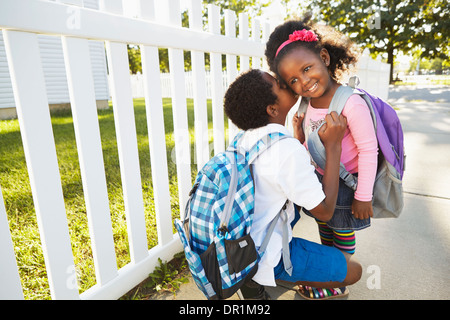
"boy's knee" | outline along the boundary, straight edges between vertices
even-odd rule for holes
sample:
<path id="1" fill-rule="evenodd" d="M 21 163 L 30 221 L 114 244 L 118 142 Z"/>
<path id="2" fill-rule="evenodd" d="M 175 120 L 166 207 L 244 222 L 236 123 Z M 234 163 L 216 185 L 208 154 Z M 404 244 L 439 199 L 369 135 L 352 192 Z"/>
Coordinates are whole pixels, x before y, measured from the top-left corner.
<path id="1" fill-rule="evenodd" d="M 347 259 L 347 275 L 345 281 L 346 285 L 350 285 L 355 283 L 359 281 L 361 279 L 363 270 L 362 271 L 362 266 L 359 262 L 354 259 L 352 255 L 345 253 L 344 254 Z"/>

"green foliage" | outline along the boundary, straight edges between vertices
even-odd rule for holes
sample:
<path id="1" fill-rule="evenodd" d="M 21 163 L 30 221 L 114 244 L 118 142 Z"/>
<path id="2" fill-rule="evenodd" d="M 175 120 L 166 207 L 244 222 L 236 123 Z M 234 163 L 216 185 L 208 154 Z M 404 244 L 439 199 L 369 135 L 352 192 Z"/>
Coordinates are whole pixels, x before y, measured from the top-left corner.
<path id="1" fill-rule="evenodd" d="M 261 14 L 263 8 L 271 4 L 271 0 L 266 3 L 262 3 L 262 1 L 254 0 L 205 0 L 202 2 L 206 5 L 207 4 L 214 4 L 222 8 L 223 10 L 228 9 L 235 11 L 237 15 L 242 12 L 246 12 L 252 14 L 256 16 Z"/>
<path id="2" fill-rule="evenodd" d="M 363 47 L 368 48 L 374 55 L 387 54 L 387 62 L 393 65 L 395 56 L 400 52 L 407 54 L 416 49 L 420 49 L 422 57 L 432 58 L 439 57 L 445 59 L 449 59 L 449 51 L 447 34 L 450 27 L 449 6 L 447 0 L 388 0 L 384 1 L 372 0 L 363 1 L 345 0 L 309 0 L 310 7 L 314 8 L 313 13 L 314 20 L 323 21 L 343 32 Z M 393 70 L 391 67 L 391 75 Z"/>
<path id="3" fill-rule="evenodd" d="M 128 56 L 129 62 L 130 71 L 132 74 L 141 73 L 142 73 L 141 56 L 139 48 L 136 46 L 131 45 L 127 45 Z"/>
<path id="4" fill-rule="evenodd" d="M 37 222 L 18 120 L 0 120 L 0 182 L 18 266 L 24 292 L 25 299 L 50 299 L 50 294 L 43 252 Z M 70 110 L 52 112 L 51 118 L 67 216 L 74 260 L 78 276 L 80 293 L 95 285 L 96 281 L 87 216 L 74 130 L 72 115 Z M 127 230 L 113 110 L 112 106 L 105 110 L 98 110 L 98 115 L 114 242 L 118 269 L 130 262 Z M 134 99 L 137 137 L 148 245 L 152 249 L 157 243 L 156 223 L 146 114 L 144 99 Z M 172 106 L 171 99 L 163 99 L 164 122 L 165 126 L 169 184 L 171 200 L 172 217 L 180 216 L 176 166 L 171 156 L 174 147 Z M 188 124 L 190 129 L 192 174 L 194 178 L 197 170 L 194 158 L 194 111 L 192 99 L 187 99 Z M 208 100 L 208 121 L 212 128 L 211 104 Z M 229 123 L 224 119 L 225 129 Z"/>
<path id="5" fill-rule="evenodd" d="M 163 263 L 161 259 L 158 257 L 159 266 L 156 266 L 154 271 L 149 274 L 149 278 L 146 287 L 152 288 L 158 292 L 161 291 L 168 291 L 174 294 L 179 290 L 180 285 L 189 281 L 187 276 L 180 275 L 179 270 L 184 270 L 187 266 L 187 262 L 184 256 L 183 251 L 175 256 L 175 260 L 180 260 L 178 264 Z"/>

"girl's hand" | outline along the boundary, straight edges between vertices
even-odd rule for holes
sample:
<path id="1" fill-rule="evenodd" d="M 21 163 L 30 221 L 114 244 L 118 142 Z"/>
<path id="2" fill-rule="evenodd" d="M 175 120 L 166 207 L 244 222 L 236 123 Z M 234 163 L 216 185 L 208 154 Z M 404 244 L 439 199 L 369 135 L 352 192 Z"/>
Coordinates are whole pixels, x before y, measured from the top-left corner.
<path id="1" fill-rule="evenodd" d="M 372 201 L 360 201 L 356 199 L 354 199 L 352 205 L 352 213 L 356 219 L 366 219 L 370 217 L 373 217 L 373 212 Z"/>
<path id="2" fill-rule="evenodd" d="M 299 140 L 302 145 L 305 141 L 305 137 L 302 124 L 305 117 L 305 115 L 303 112 L 299 117 L 296 112 L 292 120 L 294 137 Z"/>

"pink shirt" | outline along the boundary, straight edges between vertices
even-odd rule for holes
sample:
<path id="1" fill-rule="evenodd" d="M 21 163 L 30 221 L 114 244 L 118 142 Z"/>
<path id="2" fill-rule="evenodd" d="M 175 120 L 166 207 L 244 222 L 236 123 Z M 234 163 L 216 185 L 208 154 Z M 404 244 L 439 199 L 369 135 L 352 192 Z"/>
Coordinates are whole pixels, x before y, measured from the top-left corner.
<path id="1" fill-rule="evenodd" d="M 350 173 L 358 173 L 358 183 L 355 198 L 361 201 L 368 201 L 372 200 L 373 187 L 375 179 L 377 166 L 378 144 L 370 112 L 368 107 L 364 100 L 358 95 L 353 95 L 348 100 L 342 112 L 347 119 L 348 126 L 342 142 L 342 148 L 341 161 Z M 324 120 L 325 116 L 328 112 L 328 108 L 315 108 L 310 105 L 308 107 L 305 118 L 305 135 L 307 140 L 310 133 L 318 128 Z M 323 169 L 316 168 L 319 173 L 323 174 Z M 307 145 L 305 141 L 306 149 Z"/>

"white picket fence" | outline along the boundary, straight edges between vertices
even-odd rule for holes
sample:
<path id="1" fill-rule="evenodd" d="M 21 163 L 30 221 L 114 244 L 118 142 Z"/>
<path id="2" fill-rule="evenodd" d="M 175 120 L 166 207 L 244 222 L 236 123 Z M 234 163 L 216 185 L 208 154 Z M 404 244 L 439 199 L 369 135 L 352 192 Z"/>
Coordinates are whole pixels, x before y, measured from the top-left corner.
<path id="1" fill-rule="evenodd" d="M 368 52 L 366 50 L 359 59 L 356 69 L 356 73 L 360 80 L 360 87 L 383 99 L 387 100 L 389 91 L 389 79 L 390 65 L 377 60 L 371 59 Z M 130 76 L 131 80 L 133 98 L 141 98 L 145 96 L 144 83 L 144 76 L 141 74 L 134 74 Z M 171 77 L 170 73 L 161 73 L 161 87 L 162 97 L 170 98 L 172 96 L 171 81 Z M 185 72 L 185 92 L 187 98 L 194 98 L 194 77 L 192 72 Z M 207 70 L 205 73 L 206 91 L 206 98 L 212 98 L 212 88 L 211 73 Z M 225 69 L 222 75 L 222 90 L 225 91 L 229 84 L 229 78 Z M 346 82 L 345 76 L 343 80 L 343 82 Z"/>
<path id="2" fill-rule="evenodd" d="M 183 51 L 192 51 L 192 95 L 194 102 L 196 151 L 197 168 L 201 167 L 210 157 L 208 136 L 207 97 L 212 99 L 214 153 L 224 151 L 226 138 L 222 101 L 225 87 L 222 70 L 222 54 L 226 55 L 226 83 L 230 83 L 239 72 L 250 68 L 263 68 L 264 43 L 270 32 L 270 25 L 253 18 L 249 29 L 249 18 L 245 13 L 238 16 L 239 35 L 236 39 L 236 14 L 225 9 L 225 35 L 220 34 L 220 8 L 213 5 L 207 6 L 209 30 L 203 31 L 201 0 L 189 0 L 189 28 L 181 27 L 180 0 L 163 1 L 168 17 L 155 21 L 165 13 L 158 12 L 155 0 L 139 0 L 139 18 L 123 15 L 122 0 L 101 0 L 100 11 L 82 7 L 82 0 L 64 0 L 59 2 L 38 0 L 1 0 L 0 5 L 0 20 L 19 122 L 52 299 L 117 299 L 145 279 L 157 264 L 157 259 L 168 260 L 182 248 L 177 235 L 173 234 L 162 100 L 163 90 L 159 66 L 158 48 L 168 48 L 178 187 L 180 208 L 185 206 L 192 183 L 186 99 L 187 95 Z M 38 34 L 47 34 L 61 37 L 85 200 L 97 284 L 80 294 L 72 251 L 45 85 L 42 64 L 38 44 Z M 104 41 L 106 50 L 121 172 L 131 262 L 122 268 L 117 268 L 102 150 L 89 51 L 88 40 Z M 127 43 L 140 45 L 143 72 L 141 85 L 145 100 L 158 238 L 158 245 L 148 250 L 133 103 L 133 96 L 127 54 Z M 8 223 L 8 218 L 0 188 L 0 299 L 24 299 L 23 291 Z M 210 85 L 207 90 L 204 52 L 210 53 Z M 234 136 L 236 129 L 230 123 L 228 136 Z M 240 70 L 237 69 L 236 56 L 240 56 Z"/>
<path id="3" fill-rule="evenodd" d="M 144 83 L 144 76 L 141 74 L 132 74 L 130 77 L 131 81 L 132 91 L 133 98 L 141 98 L 145 96 Z M 171 77 L 170 73 L 161 73 L 160 77 L 161 81 L 161 91 L 162 97 L 167 98 L 172 98 Z M 189 71 L 184 73 L 185 81 L 185 90 L 186 98 L 194 98 L 194 76 L 193 72 Z M 206 99 L 211 99 L 213 95 L 212 94 L 213 88 L 211 72 L 208 69 L 205 73 Z M 222 71 L 222 90 L 224 93 L 229 84 L 228 81 L 228 76 L 226 71 Z"/>
<path id="4" fill-rule="evenodd" d="M 236 38 L 236 14 L 230 10 L 225 11 L 226 36 L 220 34 L 220 8 L 213 5 L 208 5 L 209 32 L 203 31 L 201 0 L 189 0 L 189 28 L 181 28 L 181 13 L 179 0 L 164 1 L 169 8 L 168 24 L 156 23 L 155 0 L 140 0 L 140 18 L 124 17 L 121 0 L 102 0 L 100 10 L 82 8 L 82 0 L 67 0 L 59 2 L 32 0 L 1 0 L 0 5 L 0 28 L 2 29 L 30 181 L 52 299 L 117 299 L 145 279 L 157 264 L 158 257 L 167 261 L 182 249 L 178 236 L 173 233 L 172 224 L 159 64 L 158 47 L 169 48 L 176 161 L 180 207 L 184 207 L 191 187 L 190 152 L 185 88 L 183 50 L 190 50 L 192 55 L 197 163 L 199 167 L 209 159 L 208 130 L 206 100 L 204 52 L 210 53 L 212 90 L 214 150 L 219 153 L 225 149 L 222 73 L 222 54 L 226 54 L 226 70 L 230 81 L 238 74 L 236 57 L 240 56 L 241 71 L 248 69 L 250 60 L 253 67 L 261 67 L 264 48 L 259 20 L 251 19 L 253 38 L 249 37 L 249 18 L 245 13 L 239 16 L 239 38 Z M 82 176 L 97 284 L 80 294 L 71 246 L 59 171 L 37 38 L 37 34 L 59 35 L 62 40 L 80 167 Z M 122 180 L 131 262 L 118 270 L 116 261 L 101 144 L 89 52 L 88 40 L 105 41 L 109 72 Z M 158 245 L 149 250 L 147 244 L 140 172 L 127 51 L 126 43 L 139 44 L 141 50 L 148 129 L 158 237 Z M 3 199 L 0 197 L 0 299 L 22 299 L 23 293 Z M 268 36 L 268 29 L 263 25 L 263 35 Z"/>

